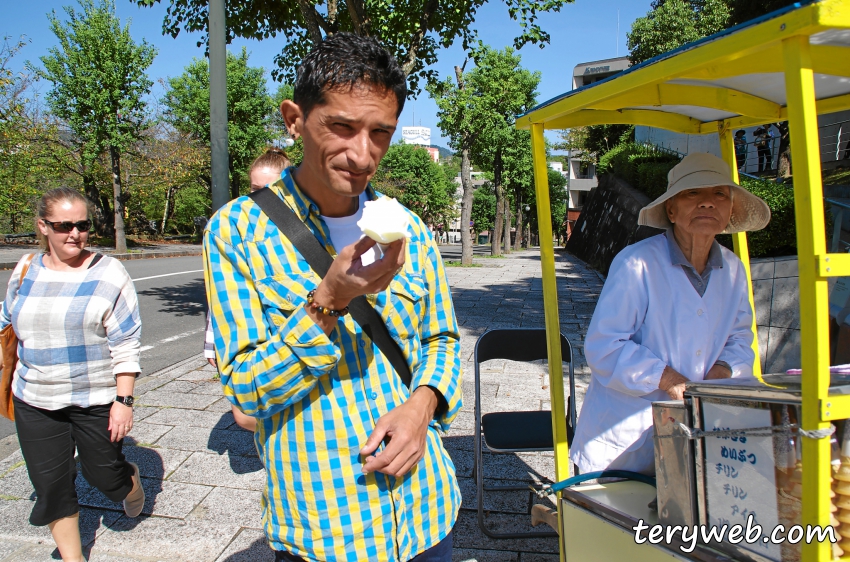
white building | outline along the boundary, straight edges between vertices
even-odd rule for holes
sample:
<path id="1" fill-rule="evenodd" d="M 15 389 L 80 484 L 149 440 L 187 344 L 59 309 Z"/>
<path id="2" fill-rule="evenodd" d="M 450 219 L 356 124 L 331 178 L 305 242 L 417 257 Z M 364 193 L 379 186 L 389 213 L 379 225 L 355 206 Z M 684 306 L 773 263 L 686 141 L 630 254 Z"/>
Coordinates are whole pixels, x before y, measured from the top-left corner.
<path id="1" fill-rule="evenodd" d="M 603 80 L 628 68 L 630 64 L 629 57 L 618 57 L 614 58 L 594 61 L 579 64 L 574 67 L 572 85 L 572 89 L 576 89 Z"/>

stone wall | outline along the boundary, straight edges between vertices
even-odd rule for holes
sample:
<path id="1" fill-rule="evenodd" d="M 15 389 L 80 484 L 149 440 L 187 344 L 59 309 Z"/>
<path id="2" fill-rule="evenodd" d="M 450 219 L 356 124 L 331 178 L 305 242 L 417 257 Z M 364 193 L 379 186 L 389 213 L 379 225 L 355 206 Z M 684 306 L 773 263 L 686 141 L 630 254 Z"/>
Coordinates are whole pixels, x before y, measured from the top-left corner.
<path id="1" fill-rule="evenodd" d="M 798 265 L 796 256 L 783 257 L 757 259 L 751 260 L 751 268 L 761 364 L 764 373 L 782 373 L 791 368 L 801 368 L 801 344 Z M 830 278 L 828 284 L 830 294 L 835 283 L 835 278 Z"/>
<path id="2" fill-rule="evenodd" d="M 606 275 L 614 257 L 626 246 L 654 235 L 662 231 L 656 229 L 637 225 L 639 210 L 651 201 L 646 195 L 632 188 L 624 181 L 610 174 L 599 176 L 599 186 L 590 195 L 571 233 L 566 249 L 602 273 Z"/>
<path id="3" fill-rule="evenodd" d="M 800 345 L 799 284 L 796 255 L 791 257 L 754 259 L 751 263 L 755 309 L 762 369 L 763 373 L 780 373 L 792 368 L 799 368 L 801 360 Z"/>

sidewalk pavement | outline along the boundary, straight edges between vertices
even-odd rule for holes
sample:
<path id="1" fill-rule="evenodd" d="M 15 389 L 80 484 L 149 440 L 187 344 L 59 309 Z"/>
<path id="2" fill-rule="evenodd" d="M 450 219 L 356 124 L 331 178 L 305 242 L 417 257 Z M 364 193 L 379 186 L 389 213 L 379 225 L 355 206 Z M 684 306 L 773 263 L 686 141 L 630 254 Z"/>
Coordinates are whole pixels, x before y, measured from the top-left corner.
<path id="1" fill-rule="evenodd" d="M 200 355 L 138 381 L 135 425 L 123 448 L 127 458 L 139 465 L 147 497 L 142 517 L 127 519 L 119 504 L 112 503 L 77 474 L 77 492 L 81 506 L 81 534 L 91 562 L 169 561 L 271 562 L 273 558 L 261 530 L 260 498 L 265 475 L 250 434 L 236 426 L 214 371 Z M 447 268 L 462 336 L 464 408 L 443 440 L 455 463 L 464 501 L 454 532 L 454 561 L 557 562 L 557 539 L 493 540 L 482 534 L 477 524 L 475 484 L 472 478 L 474 399 L 473 351 L 476 339 L 489 327 L 544 327 L 540 259 L 534 251 L 521 251 L 503 259 L 485 258 L 475 260 L 481 267 Z M 33 493 L 19 450 L 0 462 L 0 562 L 43 562 L 59 559 L 47 528 L 28 525 Z M 557 254 L 561 328 L 573 346 L 579 401 L 590 380 L 581 345 L 602 285 L 599 275 L 569 254 Z M 483 370 L 482 403 L 485 410 L 549 409 L 547 365 L 490 361 Z M 531 453 L 512 455 L 486 455 L 486 478 L 504 484 L 546 481 L 554 475 L 553 453 Z M 530 494 L 526 492 L 490 493 L 486 500 L 487 522 L 501 531 L 530 529 Z"/>
<path id="2" fill-rule="evenodd" d="M 126 260 L 161 257 L 173 257 L 201 255 L 203 247 L 199 244 L 183 244 L 155 243 L 151 242 L 139 247 L 129 249 L 127 253 L 116 253 L 114 248 L 109 247 L 89 246 L 88 249 L 92 251 L 110 255 L 120 260 Z M 18 244 L 0 243 L 0 269 L 13 269 L 21 258 L 27 254 L 39 251 L 38 244 Z"/>

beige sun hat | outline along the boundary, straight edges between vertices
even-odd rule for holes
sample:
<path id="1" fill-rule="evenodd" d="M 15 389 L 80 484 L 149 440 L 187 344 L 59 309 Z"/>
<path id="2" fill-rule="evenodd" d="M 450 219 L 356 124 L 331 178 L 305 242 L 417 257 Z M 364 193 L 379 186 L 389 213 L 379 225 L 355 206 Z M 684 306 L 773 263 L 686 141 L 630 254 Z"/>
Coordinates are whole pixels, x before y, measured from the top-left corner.
<path id="1" fill-rule="evenodd" d="M 718 186 L 730 186 L 733 206 L 730 222 L 722 233 L 726 234 L 747 231 L 756 231 L 764 228 L 770 220 L 770 209 L 763 200 L 732 181 L 730 168 L 722 159 L 707 153 L 693 153 L 688 155 L 668 173 L 668 185 L 666 193 L 642 209 L 639 214 L 638 224 L 667 230 L 673 226 L 668 217 L 664 202 L 681 192 L 686 190 Z"/>

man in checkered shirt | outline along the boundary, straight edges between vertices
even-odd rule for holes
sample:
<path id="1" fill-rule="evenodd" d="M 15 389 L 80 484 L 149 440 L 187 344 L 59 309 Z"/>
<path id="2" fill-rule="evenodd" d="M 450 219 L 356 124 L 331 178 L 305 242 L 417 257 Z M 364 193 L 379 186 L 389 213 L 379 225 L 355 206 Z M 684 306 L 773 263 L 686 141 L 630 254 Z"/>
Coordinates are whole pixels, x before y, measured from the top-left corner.
<path id="1" fill-rule="evenodd" d="M 461 502 L 454 466 L 439 437 L 457 415 L 462 401 L 458 330 L 442 260 L 427 226 L 409 210 L 408 236 L 378 253 L 373 240 L 362 238 L 356 224 L 365 202 L 381 197 L 368 183 L 389 146 L 407 94 L 405 76 L 394 59 L 375 40 L 338 32 L 314 48 L 300 66 L 292 101 L 283 101 L 281 112 L 290 135 L 303 140 L 303 161 L 297 169 L 285 169 L 280 180 L 269 187 L 305 224 L 335 259 L 323 280 L 251 199 L 243 196 L 226 205 L 212 217 L 204 236 L 205 274 L 216 349 L 226 396 L 244 412 L 258 420 L 255 438 L 267 473 L 263 515 L 266 534 L 278 560 L 406 560 L 451 561 L 451 533 Z M 332 316 L 325 312 L 345 309 L 352 299 L 365 294 L 399 345 L 413 375 L 408 389 L 386 358 L 349 315 Z"/>

